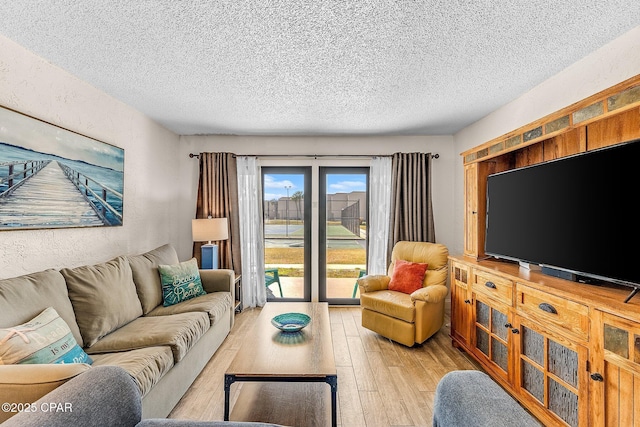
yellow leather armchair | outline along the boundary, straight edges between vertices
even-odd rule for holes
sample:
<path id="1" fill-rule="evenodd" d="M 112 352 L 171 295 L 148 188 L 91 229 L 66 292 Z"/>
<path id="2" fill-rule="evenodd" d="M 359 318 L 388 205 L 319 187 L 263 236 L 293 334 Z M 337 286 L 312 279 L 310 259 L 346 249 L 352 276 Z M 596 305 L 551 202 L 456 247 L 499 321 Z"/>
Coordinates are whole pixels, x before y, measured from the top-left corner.
<path id="1" fill-rule="evenodd" d="M 390 339 L 410 347 L 417 343 L 422 343 L 438 331 L 444 323 L 444 310 L 445 300 L 448 290 L 446 283 L 448 270 L 447 265 L 448 250 L 445 245 L 432 243 L 400 241 L 394 246 L 387 275 L 372 275 L 357 279 L 361 294 L 360 299 L 362 310 L 362 326 Z M 399 259 L 412 262 L 428 263 L 428 267 L 423 282 L 423 287 L 410 294 L 389 290 L 388 286 L 393 274 L 395 261 Z"/>

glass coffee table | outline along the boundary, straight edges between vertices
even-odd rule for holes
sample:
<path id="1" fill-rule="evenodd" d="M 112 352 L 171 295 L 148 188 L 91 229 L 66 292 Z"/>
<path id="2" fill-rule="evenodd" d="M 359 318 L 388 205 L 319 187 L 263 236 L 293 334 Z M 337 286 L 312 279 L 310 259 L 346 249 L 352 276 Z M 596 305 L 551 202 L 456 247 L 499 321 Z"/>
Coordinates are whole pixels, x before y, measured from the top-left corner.
<path id="1" fill-rule="evenodd" d="M 225 397 L 224 420 L 228 422 L 230 413 L 230 389 L 232 384 L 239 381 L 256 382 L 325 382 L 330 386 L 331 400 L 331 426 L 337 426 L 337 374 L 334 357 L 329 315 L 327 303 L 309 303 L 269 302 L 263 308 L 255 323 L 253 330 L 247 334 L 230 366 L 225 373 L 224 387 Z M 311 317 L 310 323 L 299 332 L 282 332 L 270 323 L 274 316 L 289 312 L 304 313 Z"/>

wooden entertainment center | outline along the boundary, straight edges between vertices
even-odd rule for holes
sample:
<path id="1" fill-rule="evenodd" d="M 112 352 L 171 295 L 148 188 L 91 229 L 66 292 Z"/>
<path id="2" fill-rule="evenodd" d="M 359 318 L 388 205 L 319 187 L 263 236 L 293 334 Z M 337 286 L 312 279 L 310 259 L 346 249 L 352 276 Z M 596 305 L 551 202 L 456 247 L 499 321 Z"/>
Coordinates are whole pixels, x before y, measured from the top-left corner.
<path id="1" fill-rule="evenodd" d="M 464 225 L 464 255 L 450 257 L 451 305 L 451 335 L 454 345 L 465 350 L 483 366 L 488 373 L 546 425 L 595 426 L 625 426 L 640 425 L 640 295 L 624 303 L 631 289 L 623 286 L 583 284 L 545 275 L 522 267 L 517 263 L 488 259 L 484 252 L 486 201 L 486 179 L 489 174 L 535 164 L 640 138 L 640 74 L 619 84 L 516 130 L 463 153 L 465 202 Z"/>

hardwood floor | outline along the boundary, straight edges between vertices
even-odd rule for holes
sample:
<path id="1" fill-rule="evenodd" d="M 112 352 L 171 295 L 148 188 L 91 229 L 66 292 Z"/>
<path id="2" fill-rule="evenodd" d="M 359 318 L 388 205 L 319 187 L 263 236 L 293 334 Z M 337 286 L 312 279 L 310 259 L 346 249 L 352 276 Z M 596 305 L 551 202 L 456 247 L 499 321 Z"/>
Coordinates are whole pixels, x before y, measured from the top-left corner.
<path id="1" fill-rule="evenodd" d="M 452 347 L 449 335 L 449 320 L 448 316 L 442 329 L 422 345 L 408 348 L 384 338 L 362 327 L 360 307 L 329 307 L 334 351 L 338 377 L 338 424 L 345 427 L 360 426 L 431 426 L 433 397 L 437 383 L 448 371 L 480 368 L 466 354 Z M 330 396 L 327 384 L 287 383 L 234 383 L 231 389 L 231 420 L 272 422 L 290 426 L 329 426 Z M 258 315 L 261 309 L 248 309 L 237 315 L 234 328 L 189 390 L 168 417 L 201 420 L 223 420 L 224 394 L 223 383 L 224 373 L 238 349 L 243 337 L 252 326 L 253 321 Z"/>

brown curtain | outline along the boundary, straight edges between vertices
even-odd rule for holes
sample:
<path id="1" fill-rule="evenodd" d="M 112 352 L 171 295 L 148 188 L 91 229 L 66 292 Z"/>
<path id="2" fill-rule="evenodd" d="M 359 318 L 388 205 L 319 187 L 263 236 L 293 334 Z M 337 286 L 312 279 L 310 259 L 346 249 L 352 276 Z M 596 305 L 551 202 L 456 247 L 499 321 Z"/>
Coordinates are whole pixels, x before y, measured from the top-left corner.
<path id="1" fill-rule="evenodd" d="M 391 252 L 396 242 L 404 240 L 408 241 L 435 242 L 435 233 L 431 195 L 431 175 L 430 171 L 431 153 L 395 153 L 392 157 L 392 175 L 390 225 L 388 252 L 388 259 L 391 259 Z"/>
<path id="2" fill-rule="evenodd" d="M 217 218 L 228 217 L 229 227 L 229 240 L 217 242 L 219 249 L 219 264 L 220 268 L 235 270 L 236 275 L 241 274 L 240 236 L 239 229 L 238 198 L 236 159 L 233 153 L 199 153 L 199 160 L 200 173 L 199 177 L 196 213 L 196 219 L 212 217 Z M 194 242 L 193 255 L 201 264 L 201 250 L 202 242 Z"/>

